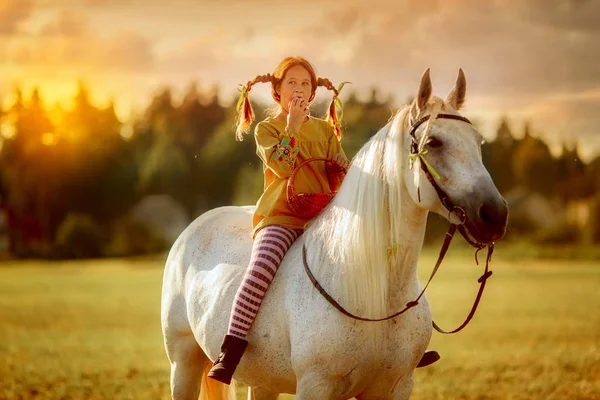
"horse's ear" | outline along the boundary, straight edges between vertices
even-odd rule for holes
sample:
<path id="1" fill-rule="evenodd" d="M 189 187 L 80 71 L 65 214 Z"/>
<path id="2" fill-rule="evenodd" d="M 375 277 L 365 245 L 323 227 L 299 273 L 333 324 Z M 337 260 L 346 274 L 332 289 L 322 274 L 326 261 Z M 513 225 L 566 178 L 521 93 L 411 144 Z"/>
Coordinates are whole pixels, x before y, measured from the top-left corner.
<path id="1" fill-rule="evenodd" d="M 446 99 L 446 102 L 451 105 L 454 109 L 459 110 L 462 106 L 464 104 L 466 91 L 466 79 L 463 70 L 459 68 L 458 76 L 454 87 L 448 95 Z"/>
<path id="2" fill-rule="evenodd" d="M 431 96 L 432 92 L 432 86 L 430 76 L 430 68 L 426 68 L 428 69 L 422 74 L 419 90 L 416 98 L 416 102 L 419 113 L 424 109 L 427 103 Z"/>

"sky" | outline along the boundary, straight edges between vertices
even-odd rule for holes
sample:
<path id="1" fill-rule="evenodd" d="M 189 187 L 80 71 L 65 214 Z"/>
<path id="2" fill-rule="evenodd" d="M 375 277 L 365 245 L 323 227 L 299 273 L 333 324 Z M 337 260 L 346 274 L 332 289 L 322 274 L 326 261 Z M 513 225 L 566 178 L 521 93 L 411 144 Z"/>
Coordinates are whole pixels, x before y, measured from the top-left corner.
<path id="1" fill-rule="evenodd" d="M 103 106 L 113 99 L 119 117 L 124 121 L 145 107 L 156 92 L 169 84 L 177 96 L 182 96 L 193 81 L 201 88 L 218 86 L 224 99 L 235 98 L 237 86 L 260 74 L 272 72 L 283 57 L 296 54 L 307 58 L 315 67 L 318 75 L 334 82 L 350 81 L 359 95 L 367 96 L 371 87 L 378 87 L 383 99 L 392 94 L 396 100 L 395 108 L 417 91 L 420 78 L 426 68 L 431 68 L 434 94 L 444 98 L 454 84 L 459 67 L 464 70 L 467 80 L 467 99 L 463 114 L 480 122 L 483 135 L 492 140 L 500 118 L 505 115 L 517 136 L 522 134 L 524 122 L 529 120 L 533 134 L 541 137 L 557 149 L 564 143 L 577 143 L 584 161 L 600 154 L 600 0 L 346 0 L 342 1 L 198 0 L 0 0 L 0 97 L 8 102 L 16 84 L 22 87 L 26 95 L 37 85 L 46 102 L 67 104 L 75 95 L 78 79 L 86 82 L 96 103 Z M 269 87 L 254 88 L 251 97 L 268 100 Z M 323 88 L 317 96 L 324 99 L 327 95 Z"/>

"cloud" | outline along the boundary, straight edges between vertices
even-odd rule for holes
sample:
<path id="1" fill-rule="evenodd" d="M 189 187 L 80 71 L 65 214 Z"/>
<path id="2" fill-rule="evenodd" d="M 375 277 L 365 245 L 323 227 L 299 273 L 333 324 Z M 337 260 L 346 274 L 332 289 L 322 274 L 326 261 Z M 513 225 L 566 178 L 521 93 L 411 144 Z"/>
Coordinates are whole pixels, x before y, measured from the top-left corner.
<path id="1" fill-rule="evenodd" d="M 369 87 L 378 86 L 384 95 L 391 94 L 401 101 L 415 93 L 422 71 L 431 66 L 435 94 L 445 96 L 454 83 L 458 68 L 463 67 L 467 77 L 467 113 L 492 119 L 503 113 L 520 118 L 527 118 L 549 132 L 563 120 L 587 138 L 600 123 L 596 112 L 600 85 L 600 2 L 595 0 L 347 0 L 343 3 L 306 0 L 302 3 L 267 0 L 248 2 L 231 0 L 198 2 L 175 0 L 167 7 L 159 0 L 43 0 L 31 19 L 33 0 L 4 3 L 0 0 L 0 31 L 23 32 L 25 20 L 38 34 L 0 36 L 0 60 L 13 68 L 76 76 L 83 71 L 112 79 L 115 75 L 155 86 L 162 84 L 184 85 L 196 78 L 203 84 L 221 83 L 225 93 L 257 75 L 272 72 L 282 57 L 301 54 L 313 63 L 319 75 L 335 82 L 353 81 L 351 88 L 365 94 Z"/>
<path id="2" fill-rule="evenodd" d="M 352 80 L 354 89 L 376 84 L 385 93 L 391 93 L 402 100 L 416 91 L 421 73 L 431 66 L 435 94 L 443 97 L 453 86 L 458 68 L 464 68 L 467 78 L 467 112 L 493 119 L 502 113 L 522 119 L 529 119 L 544 132 L 549 139 L 556 142 L 562 137 L 576 135 L 587 143 L 600 144 L 596 129 L 600 122 L 597 112 L 600 102 L 596 96 L 600 89 L 600 2 L 581 0 L 502 0 L 481 2 L 476 0 L 433 1 L 400 0 L 394 3 L 379 1 L 356 3 L 331 11 L 309 25 L 303 32 L 306 42 L 316 49 L 326 50 L 328 54 L 314 50 L 315 62 L 324 67 L 332 80 Z M 345 57 L 338 62 L 329 56 L 341 47 L 346 49 Z"/>
<path id="3" fill-rule="evenodd" d="M 307 26 L 301 31 L 303 35 L 319 36 L 326 40 L 328 36 L 346 35 L 355 31 L 360 30 L 368 23 L 369 13 L 365 13 L 356 5 L 341 9 L 327 13 L 325 16 L 314 23 Z"/>
<path id="4" fill-rule="evenodd" d="M 122 31 L 114 37 L 103 43 L 104 47 L 102 49 L 101 56 L 106 64 L 115 66 L 126 69 L 146 71 L 152 69 L 154 62 L 154 58 L 151 42 L 142 36 L 136 33 L 127 31 Z"/>
<path id="5" fill-rule="evenodd" d="M 116 1 L 114 0 L 85 0 L 85 4 L 92 6 L 103 6 L 109 4 L 116 3 Z"/>
<path id="6" fill-rule="evenodd" d="M 552 29 L 560 29 L 570 31 L 580 31 L 596 32 L 600 31 L 599 17 L 600 15 L 600 2 L 593 0 L 531 0 L 527 1 L 511 0 L 512 4 L 523 19 L 532 23 L 546 26 Z"/>
<path id="7" fill-rule="evenodd" d="M 71 70 L 82 69 L 104 71 L 126 70 L 134 72 L 146 71 L 152 68 L 154 61 L 151 45 L 147 40 L 135 33 L 123 31 L 108 38 L 102 38 L 94 35 L 23 38 L 13 42 L 7 50 L 7 61 L 25 68 L 30 67 L 63 68 Z"/>
<path id="8" fill-rule="evenodd" d="M 235 39 L 228 30 L 220 29 L 189 40 L 182 43 L 175 47 L 163 52 L 160 56 L 161 61 L 158 69 L 170 73 L 180 73 L 187 74 L 196 71 L 206 71 L 216 69 L 226 64 L 232 56 L 231 52 Z M 240 42 L 245 43 L 252 38 L 241 36 Z"/>
<path id="9" fill-rule="evenodd" d="M 89 33 L 88 24 L 85 15 L 79 12 L 68 10 L 62 10 L 57 14 L 56 18 L 52 20 L 38 32 L 40 36 L 81 36 Z"/>
<path id="10" fill-rule="evenodd" d="M 20 23 L 24 21 L 29 17 L 33 10 L 34 6 L 33 0 L 0 0 L 0 34 L 7 35 L 11 35 L 18 32 Z"/>
<path id="11" fill-rule="evenodd" d="M 107 35 L 101 35 L 93 30 L 88 18 L 82 10 L 72 9 L 52 9 L 51 19 L 40 27 L 37 32 L 11 37 L 3 48 L 2 57 L 4 62 L 16 66 L 20 69 L 35 69 L 44 68 L 51 74 L 53 70 L 67 71 L 75 74 L 92 71 L 146 71 L 152 68 L 154 61 L 152 45 L 149 40 L 132 31 L 117 31 Z"/>
<path id="12" fill-rule="evenodd" d="M 600 12 L 590 15 L 600 2 L 579 2 L 564 13 L 566 22 L 555 23 L 557 12 L 544 1 L 523 2 L 507 1 L 484 2 L 472 0 L 460 0 L 449 2 L 419 1 L 399 1 L 394 6 L 368 2 L 359 9 L 341 9 L 338 21 L 329 15 L 318 21 L 318 25 L 329 24 L 328 35 L 320 39 L 322 43 L 332 42 L 355 34 L 352 54 L 346 60 L 356 75 L 364 77 L 383 87 L 393 85 L 400 88 L 411 82 L 416 82 L 424 69 L 431 66 L 435 78 L 437 72 L 447 83 L 443 88 L 449 88 L 454 81 L 456 70 L 461 66 L 467 73 L 467 77 L 475 86 L 502 96 L 511 96 L 548 93 L 558 90 L 577 90 L 591 86 L 600 86 L 600 48 L 597 44 L 600 38 Z M 360 28 L 364 23 L 369 18 L 380 22 L 376 25 L 371 24 L 369 29 Z M 344 25 L 352 27 L 349 32 L 343 29 Z M 351 12 L 356 18 L 343 14 Z M 323 31 L 317 31 L 316 35 L 322 35 Z"/>

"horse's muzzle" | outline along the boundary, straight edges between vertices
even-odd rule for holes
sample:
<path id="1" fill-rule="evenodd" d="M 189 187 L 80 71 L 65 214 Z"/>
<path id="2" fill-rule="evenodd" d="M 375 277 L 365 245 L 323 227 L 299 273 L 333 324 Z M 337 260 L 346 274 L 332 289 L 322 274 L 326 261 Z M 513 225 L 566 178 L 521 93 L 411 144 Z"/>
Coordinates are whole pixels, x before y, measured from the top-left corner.
<path id="1" fill-rule="evenodd" d="M 481 243 L 489 243 L 503 238 L 506 232 L 506 228 L 508 219 L 508 206 L 506 201 L 501 196 L 481 202 L 478 206 L 468 208 L 468 220 L 466 223 L 466 227 L 475 240 Z"/>

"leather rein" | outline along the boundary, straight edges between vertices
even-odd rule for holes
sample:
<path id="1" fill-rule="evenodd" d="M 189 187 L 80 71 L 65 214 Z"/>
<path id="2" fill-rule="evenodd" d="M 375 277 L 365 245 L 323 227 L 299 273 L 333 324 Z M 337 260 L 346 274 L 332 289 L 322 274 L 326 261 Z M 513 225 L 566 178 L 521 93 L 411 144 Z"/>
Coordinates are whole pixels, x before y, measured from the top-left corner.
<path id="1" fill-rule="evenodd" d="M 403 309 L 392 315 L 382 318 L 374 319 L 357 316 L 349 312 L 327 293 L 312 273 L 307 263 L 306 246 L 304 242 L 302 252 L 303 262 L 306 273 L 312 283 L 322 296 L 335 308 L 343 314 L 355 320 L 370 322 L 376 322 L 389 320 L 403 314 L 412 308 L 418 305 L 421 298 L 439 269 L 457 229 L 471 246 L 476 247 L 475 260 L 478 265 L 477 255 L 480 250 L 486 247 L 488 248 L 484 273 L 478 280 L 480 286 L 472 308 L 465 320 L 459 327 L 451 331 L 443 330 L 432 320 L 433 327 L 439 332 L 445 334 L 451 334 L 461 331 L 472 319 L 480 302 L 487 279 L 492 275 L 492 271 L 488 268 L 494 248 L 494 242 L 483 244 L 471 238 L 465 225 L 468 220 L 466 213 L 461 207 L 454 205 L 447 194 L 440 188 L 428 168 L 425 162 L 420 162 L 421 167 L 445 208 L 452 214 L 456 212 L 462 221 L 460 225 L 451 224 L 445 238 L 436 263 L 425 286 L 415 300 L 408 302 Z M 411 126 L 411 155 L 417 155 L 419 151 L 419 145 L 416 139 L 416 130 L 425 122 L 430 119 L 431 115 L 427 115 Z M 457 120 L 472 124 L 467 118 L 457 115 L 440 113 L 436 118 Z M 418 188 L 418 196 L 420 202 L 420 192 Z"/>

